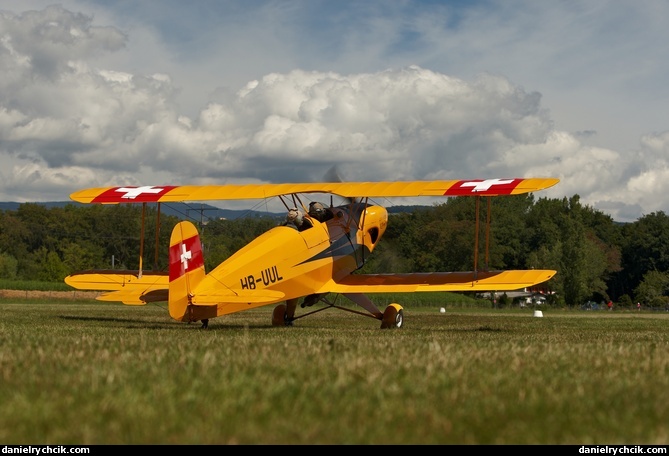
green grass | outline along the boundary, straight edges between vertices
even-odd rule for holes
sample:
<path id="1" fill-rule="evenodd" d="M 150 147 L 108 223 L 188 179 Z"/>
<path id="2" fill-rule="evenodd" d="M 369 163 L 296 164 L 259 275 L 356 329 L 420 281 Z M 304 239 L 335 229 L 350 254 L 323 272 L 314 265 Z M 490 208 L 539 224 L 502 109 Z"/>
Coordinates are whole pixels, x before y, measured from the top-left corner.
<path id="1" fill-rule="evenodd" d="M 2 400 L 0 439 L 4 444 L 665 444 L 669 443 L 669 313 L 543 311 L 544 318 L 534 318 L 531 310 L 449 309 L 440 314 L 438 305 L 405 308 L 405 327 L 399 330 L 380 330 L 377 320 L 330 309 L 298 320 L 293 328 L 271 328 L 271 306 L 211 320 L 209 330 L 171 320 L 164 306 L 133 307 L 106 303 L 0 303 L 0 393 Z"/>
<path id="2" fill-rule="evenodd" d="M 34 281 L 22 280 L 0 279 L 0 289 L 10 290 L 45 291 L 69 291 L 74 290 L 70 286 L 63 282 L 52 282 Z"/>

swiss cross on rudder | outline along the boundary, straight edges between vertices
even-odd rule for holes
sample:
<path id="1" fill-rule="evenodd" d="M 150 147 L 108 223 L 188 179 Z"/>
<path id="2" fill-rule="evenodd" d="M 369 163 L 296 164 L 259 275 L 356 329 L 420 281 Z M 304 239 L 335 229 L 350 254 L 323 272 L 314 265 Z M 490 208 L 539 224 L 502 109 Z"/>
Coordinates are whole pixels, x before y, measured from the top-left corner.
<path id="1" fill-rule="evenodd" d="M 203 259 L 199 237 L 195 236 L 184 240 L 177 244 L 170 246 L 169 256 L 170 256 L 169 280 L 172 281 L 182 276 L 187 272 L 195 270 L 203 266 Z"/>
<path id="2" fill-rule="evenodd" d="M 106 203 L 151 202 L 158 202 L 159 199 L 177 186 L 142 186 L 140 187 L 116 187 L 107 190 L 93 199 L 91 203 Z"/>
<path id="3" fill-rule="evenodd" d="M 444 196 L 486 195 L 498 195 L 511 194 L 516 187 L 524 180 L 522 179 L 488 179 L 484 180 L 463 180 L 459 181 L 447 190 L 444 194 Z"/>

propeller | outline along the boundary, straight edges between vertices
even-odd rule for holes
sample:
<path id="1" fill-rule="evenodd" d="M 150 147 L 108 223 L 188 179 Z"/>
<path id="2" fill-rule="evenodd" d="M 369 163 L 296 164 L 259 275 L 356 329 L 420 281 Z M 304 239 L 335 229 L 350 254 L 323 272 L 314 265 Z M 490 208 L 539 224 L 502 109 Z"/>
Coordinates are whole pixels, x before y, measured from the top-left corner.
<path id="1" fill-rule="evenodd" d="M 340 173 L 339 169 L 337 165 L 333 165 L 333 166 L 329 168 L 324 177 L 324 181 L 327 182 L 341 183 L 345 182 Z M 349 197 L 351 198 L 346 198 L 349 203 L 352 204 L 356 203 L 356 199 L 353 197 Z"/>
<path id="2" fill-rule="evenodd" d="M 325 174 L 324 179 L 325 182 L 329 182 L 338 183 L 344 182 L 344 181 L 341 177 L 338 166 L 337 165 L 333 165 Z"/>

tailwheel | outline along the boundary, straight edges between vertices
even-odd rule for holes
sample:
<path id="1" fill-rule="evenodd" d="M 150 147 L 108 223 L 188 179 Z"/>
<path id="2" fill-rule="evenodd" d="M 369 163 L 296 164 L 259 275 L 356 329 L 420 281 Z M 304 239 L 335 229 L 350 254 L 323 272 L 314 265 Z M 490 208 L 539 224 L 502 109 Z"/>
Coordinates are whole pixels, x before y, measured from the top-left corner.
<path id="1" fill-rule="evenodd" d="M 403 325 L 403 308 L 399 304 L 393 303 L 388 306 L 385 310 L 383 316 L 381 327 L 381 329 L 396 328 L 401 328 Z"/>

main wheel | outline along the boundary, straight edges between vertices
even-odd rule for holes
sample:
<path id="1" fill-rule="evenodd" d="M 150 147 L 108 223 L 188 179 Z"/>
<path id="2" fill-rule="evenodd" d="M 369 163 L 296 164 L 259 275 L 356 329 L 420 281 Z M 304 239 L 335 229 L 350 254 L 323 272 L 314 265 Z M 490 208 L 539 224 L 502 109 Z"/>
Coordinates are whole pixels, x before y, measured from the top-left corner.
<path id="1" fill-rule="evenodd" d="M 388 306 L 385 310 L 383 316 L 381 327 L 381 329 L 396 328 L 401 328 L 403 325 L 403 308 L 399 304 L 393 303 Z"/>
<path id="2" fill-rule="evenodd" d="M 286 322 L 285 318 L 286 312 L 286 304 L 283 303 L 276 306 L 273 311 L 272 318 L 272 326 L 286 326 Z"/>

